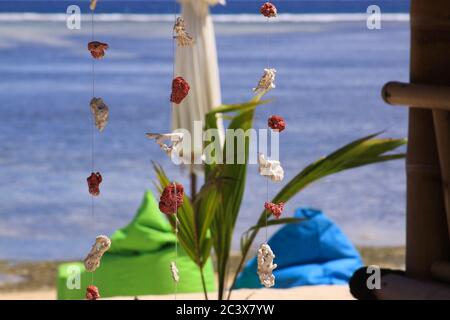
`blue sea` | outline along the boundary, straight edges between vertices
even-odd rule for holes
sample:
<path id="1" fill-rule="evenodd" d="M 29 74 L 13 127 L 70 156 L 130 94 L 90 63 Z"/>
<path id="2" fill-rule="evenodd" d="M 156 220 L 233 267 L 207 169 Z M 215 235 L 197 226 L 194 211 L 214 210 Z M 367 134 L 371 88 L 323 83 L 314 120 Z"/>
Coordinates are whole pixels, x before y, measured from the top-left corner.
<path id="1" fill-rule="evenodd" d="M 96 24 L 97 38 L 110 44 L 106 59 L 97 64 L 97 95 L 103 97 L 110 107 L 111 122 L 102 134 L 95 137 L 95 162 L 103 175 L 102 196 L 96 200 L 95 220 L 90 213 L 91 199 L 87 192 L 86 179 L 91 169 L 91 117 L 89 106 L 91 95 L 91 60 L 85 48 L 90 38 L 89 20 L 83 21 L 81 30 L 67 30 L 64 19 L 65 7 L 78 1 L 0 1 L 0 245 L 0 259 L 34 260 L 55 259 L 78 259 L 86 254 L 96 234 L 109 234 L 132 219 L 146 190 L 154 190 L 151 160 L 162 163 L 171 177 L 188 185 L 187 173 L 172 165 L 155 144 L 145 138 L 144 132 L 164 132 L 170 130 L 170 113 L 168 102 L 172 69 L 171 24 L 166 17 L 174 9 L 171 1 L 99 1 L 99 11 L 103 13 Z M 380 96 L 381 87 L 389 80 L 408 81 L 409 47 L 408 1 L 279 1 L 280 21 L 271 25 L 270 63 L 277 69 L 277 88 L 268 95 L 274 102 L 258 111 L 255 128 L 265 127 L 268 114 L 283 114 L 289 127 L 281 136 L 280 154 L 287 181 L 298 173 L 304 166 L 355 139 L 382 130 L 385 137 L 405 137 L 407 133 L 407 110 L 385 105 Z M 297 207 L 319 207 L 340 226 L 357 245 L 403 245 L 405 235 L 405 177 L 403 160 L 353 170 L 330 177 L 308 188 L 287 204 L 286 215 L 291 215 Z M 223 102 L 228 103 L 243 102 L 251 97 L 253 88 L 266 64 L 265 26 L 255 12 L 261 1 L 229 1 L 227 6 L 214 8 Z M 266 197 L 266 189 L 257 187 L 261 182 L 256 166 L 250 166 L 246 193 L 237 227 L 234 248 L 238 248 L 239 235 L 255 223 Z M 368 4 L 379 4 L 384 15 L 381 30 L 368 30 L 364 18 Z M 282 185 L 272 184 L 270 194 L 275 195 Z"/>
<path id="2" fill-rule="evenodd" d="M 302 14 L 307 13 L 358 13 L 365 12 L 367 7 L 371 5 L 379 5 L 383 12 L 391 12 L 404 13 L 409 11 L 409 0 L 275 0 L 271 0 L 277 7 L 280 13 Z M 172 14 L 175 0 L 98 0 L 99 4 L 96 9 L 96 13 L 127 13 L 150 14 Z M 0 12 L 27 12 L 50 13 L 58 13 L 65 12 L 67 6 L 75 4 L 88 10 L 90 0 L 76 0 L 72 1 L 62 0 L 20 0 L 16 1 L 6 0 L 0 0 Z M 253 14 L 265 0 L 226 0 L 227 6 L 216 6 L 211 9 L 214 14 Z"/>

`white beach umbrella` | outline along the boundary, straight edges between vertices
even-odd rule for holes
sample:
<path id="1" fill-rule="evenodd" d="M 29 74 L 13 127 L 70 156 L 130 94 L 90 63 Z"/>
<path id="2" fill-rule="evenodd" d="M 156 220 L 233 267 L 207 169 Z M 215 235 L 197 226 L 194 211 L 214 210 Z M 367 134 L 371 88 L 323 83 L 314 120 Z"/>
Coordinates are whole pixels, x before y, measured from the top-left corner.
<path id="1" fill-rule="evenodd" d="M 194 121 L 204 121 L 205 114 L 221 104 L 221 95 L 219 74 L 215 36 L 213 24 L 209 9 L 209 5 L 224 4 L 225 0 L 179 0 L 182 6 L 182 16 L 184 19 L 187 32 L 191 35 L 195 42 L 194 46 L 181 47 L 177 47 L 175 61 L 175 76 L 182 76 L 189 84 L 191 89 L 187 97 L 178 105 L 174 105 L 172 109 L 172 126 L 174 130 L 181 128 L 189 130 L 193 136 L 194 132 Z M 201 154 L 201 144 L 198 143 L 192 146 L 192 151 L 198 158 Z M 223 124 L 221 119 L 218 119 L 218 125 L 221 136 L 221 141 L 223 141 Z"/>

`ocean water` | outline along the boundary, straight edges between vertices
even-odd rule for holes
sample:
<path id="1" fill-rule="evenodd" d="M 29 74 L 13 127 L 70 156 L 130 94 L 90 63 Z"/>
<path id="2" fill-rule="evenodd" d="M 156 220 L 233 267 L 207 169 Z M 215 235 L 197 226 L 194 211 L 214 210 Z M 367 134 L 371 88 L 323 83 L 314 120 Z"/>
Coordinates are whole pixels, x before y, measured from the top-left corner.
<path id="1" fill-rule="evenodd" d="M 163 21 L 134 22 L 127 20 L 97 22 L 96 36 L 111 45 L 106 59 L 97 64 L 97 95 L 103 97 L 110 107 L 111 120 L 104 133 L 95 137 L 96 165 L 103 173 L 102 196 L 96 200 L 96 211 L 94 219 L 90 211 L 91 200 L 87 192 L 86 179 L 91 169 L 91 117 L 89 107 L 91 95 L 91 60 L 85 48 L 90 36 L 87 20 L 77 32 L 66 29 L 64 21 L 0 21 L 0 120 L 0 213 L 0 258 L 25 260 L 60 259 L 79 259 L 88 250 L 96 234 L 108 234 L 132 220 L 145 190 L 153 190 L 152 160 L 161 163 L 172 178 L 188 184 L 187 173 L 172 165 L 153 142 L 146 139 L 144 133 L 170 131 L 170 110 L 168 104 L 172 68 L 171 45 L 171 24 Z M 287 181 L 312 161 L 359 137 L 383 130 L 386 137 L 405 137 L 407 132 L 407 110 L 385 105 L 380 97 L 380 89 L 389 80 L 408 81 L 409 29 L 407 21 L 385 21 L 381 30 L 368 30 L 364 21 L 295 21 L 271 24 L 270 62 L 277 70 L 277 88 L 268 95 L 275 102 L 258 111 L 255 127 L 264 127 L 268 115 L 276 113 L 286 117 L 288 128 L 281 136 L 281 160 L 285 169 Z M 403 160 L 352 170 L 326 179 L 310 187 L 289 202 L 285 212 L 288 217 L 299 206 L 320 208 L 343 228 L 353 242 L 362 245 L 400 245 L 404 243 L 405 213 L 405 177 Z M 267 52 L 261 22 L 216 22 L 223 101 L 227 103 L 241 102 L 248 99 L 266 64 Z M 256 188 L 261 182 L 256 166 L 250 166 L 246 194 L 237 226 L 235 248 L 241 233 L 254 224 L 266 199 L 265 188 Z M 275 195 L 282 185 L 270 184 L 270 194 Z M 271 227 L 269 234 L 277 230 Z"/>
<path id="2" fill-rule="evenodd" d="M 398 13 L 409 12 L 409 0 L 297 0 L 271 0 L 277 6 L 279 13 L 292 13 L 296 14 L 315 13 L 357 13 L 366 12 L 366 8 L 371 5 L 377 5 L 381 8 L 383 12 Z M 173 14 L 174 4 L 178 0 L 100 0 L 95 13 L 124 13 L 128 14 L 132 13 L 147 14 Z M 0 12 L 25 12 L 48 13 L 60 13 L 65 12 L 67 7 L 74 4 L 79 6 L 84 10 L 88 11 L 89 4 L 90 0 L 0 0 Z M 211 9 L 214 14 L 225 14 L 229 15 L 238 14 L 253 14 L 266 0 L 226 0 L 226 6 L 216 6 Z"/>

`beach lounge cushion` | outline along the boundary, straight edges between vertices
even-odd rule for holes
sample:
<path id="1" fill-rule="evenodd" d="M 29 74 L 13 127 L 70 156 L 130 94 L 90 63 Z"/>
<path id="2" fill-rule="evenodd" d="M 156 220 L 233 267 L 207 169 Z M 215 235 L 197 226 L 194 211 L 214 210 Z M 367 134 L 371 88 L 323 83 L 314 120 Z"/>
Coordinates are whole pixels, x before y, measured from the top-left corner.
<path id="1" fill-rule="evenodd" d="M 169 294 L 174 293 L 174 284 L 170 271 L 170 264 L 175 258 L 175 238 L 170 225 L 165 216 L 159 211 L 158 204 L 151 192 L 147 192 L 137 214 L 131 223 L 124 228 L 116 231 L 111 237 L 112 243 L 111 247 L 101 260 L 101 265 L 94 274 L 94 284 L 99 288 L 101 297 L 152 295 Z M 86 288 L 92 282 L 92 273 L 86 273 L 82 262 L 60 264 L 58 271 L 57 288 L 58 299 L 84 299 Z M 180 278 L 178 285 L 178 292 L 198 292 L 202 291 L 200 274 L 197 267 L 179 246 L 179 254 L 177 262 Z M 207 287 L 209 291 L 214 290 L 214 273 L 211 261 L 209 261 L 204 268 Z M 80 289 L 71 289 L 74 283 L 72 279 L 78 269 L 81 273 L 81 284 Z"/>
<path id="2" fill-rule="evenodd" d="M 287 288 L 305 285 L 317 285 L 346 284 L 355 270 L 362 266 L 362 260 L 357 250 L 335 223 L 318 210 L 299 208 L 295 213 L 296 218 L 306 218 L 306 220 L 295 224 L 286 225 L 276 232 L 268 242 L 276 257 L 274 261 L 278 266 L 274 273 L 276 279 L 274 288 Z M 257 267 L 257 260 L 252 258 L 238 277 L 236 288 L 260 288 L 261 284 L 256 273 Z"/>

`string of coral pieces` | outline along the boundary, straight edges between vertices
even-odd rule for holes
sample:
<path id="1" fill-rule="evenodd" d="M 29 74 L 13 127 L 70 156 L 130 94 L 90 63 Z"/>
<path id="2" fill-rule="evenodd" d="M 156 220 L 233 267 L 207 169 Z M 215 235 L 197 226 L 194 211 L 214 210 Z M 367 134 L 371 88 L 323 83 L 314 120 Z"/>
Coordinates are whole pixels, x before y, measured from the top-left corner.
<path id="1" fill-rule="evenodd" d="M 266 211 L 265 220 L 265 243 L 261 244 L 257 254 L 257 265 L 258 263 L 257 273 L 261 283 L 265 287 L 269 288 L 275 286 L 275 277 L 272 272 L 277 266 L 274 262 L 275 256 L 268 243 L 268 223 L 270 215 L 273 215 L 276 220 L 280 217 L 284 209 L 284 202 L 275 203 L 269 202 L 269 180 L 276 182 L 282 181 L 284 177 L 284 171 L 279 160 L 269 160 L 264 154 L 259 153 L 259 173 L 267 178 L 266 197 L 266 201 L 264 207 Z M 267 31 L 267 66 L 264 70 L 263 74 L 254 90 L 255 94 L 262 95 L 275 88 L 275 81 L 276 69 L 270 67 L 270 58 L 269 54 L 270 44 L 270 25 Z M 286 124 L 282 116 L 277 115 L 273 115 L 268 118 L 268 127 L 279 134 L 286 128 Z M 277 9 L 274 4 L 269 1 L 263 4 L 260 8 L 260 13 L 267 18 L 267 24 L 269 24 L 271 19 L 277 17 Z"/>
<path id="2" fill-rule="evenodd" d="M 102 59 L 109 48 L 108 44 L 95 40 L 94 25 L 94 13 L 98 0 L 91 0 L 90 8 L 92 19 L 92 29 L 91 40 L 88 45 L 92 58 L 92 98 L 90 105 L 93 121 L 91 138 L 92 168 L 92 173 L 87 179 L 89 191 L 92 198 L 91 210 L 93 222 L 95 221 L 95 214 L 94 197 L 100 196 L 100 185 L 103 180 L 102 174 L 95 171 L 95 154 L 94 150 L 95 134 L 95 127 L 100 133 L 104 130 L 109 120 L 109 109 L 101 97 L 95 97 L 95 64 L 96 60 Z M 178 209 L 183 205 L 184 187 L 179 183 L 171 182 L 162 191 L 159 203 L 159 210 L 169 216 L 174 216 L 174 230 L 176 238 L 175 247 L 175 259 L 170 264 L 170 272 L 174 282 L 174 290 L 175 300 L 177 297 L 178 283 L 180 279 L 177 263 L 178 253 L 178 234 L 179 228 Z M 100 265 L 100 261 L 103 255 L 111 247 L 111 241 L 107 236 L 99 235 L 84 261 L 86 271 L 92 273 L 91 283 L 86 289 L 86 300 L 96 300 L 100 298 L 99 290 L 94 284 L 94 272 Z M 277 267 L 273 262 L 275 257 L 268 243 L 266 230 L 266 241 L 259 248 L 257 257 L 258 263 L 258 268 L 257 272 L 262 285 L 266 287 L 271 287 L 275 285 L 275 278 L 272 271 Z M 155 139 L 165 153 L 170 157 L 178 152 L 183 138 L 181 133 L 148 133 L 147 136 L 151 139 Z M 259 173 L 274 182 L 281 182 L 284 177 L 284 171 L 279 161 L 266 159 L 265 154 L 259 154 Z M 194 39 L 187 33 L 184 19 L 177 16 L 175 2 L 173 36 L 173 55 L 175 59 L 175 43 L 180 47 L 189 47 L 194 45 Z M 186 97 L 191 89 L 188 83 L 181 75 L 175 75 L 175 67 L 173 67 L 172 82 L 172 88 L 170 99 L 172 107 L 176 108 Z M 275 88 L 275 78 L 276 70 L 270 67 L 268 58 L 268 63 L 257 85 L 253 90 L 255 94 L 262 95 Z M 266 228 L 270 214 L 277 220 L 281 215 L 284 208 L 284 202 L 274 203 L 268 202 L 269 186 L 267 183 L 267 200 L 264 205 L 266 212 Z M 284 119 L 278 115 L 271 115 L 268 120 L 268 127 L 279 133 L 287 127 Z M 260 9 L 260 13 L 269 20 L 277 16 L 277 8 L 270 2 L 265 2 Z M 169 140 L 173 143 L 169 146 L 163 142 Z M 267 51 L 270 45 L 268 40 Z"/>
<path id="3" fill-rule="evenodd" d="M 95 128 L 101 133 L 105 128 L 109 119 L 109 109 L 101 97 L 95 97 L 95 61 L 101 59 L 105 56 L 105 51 L 109 49 L 108 44 L 95 40 L 94 17 L 94 13 L 97 4 L 97 0 L 91 0 L 90 6 L 91 16 L 91 40 L 87 45 L 92 57 L 92 98 L 90 102 L 90 107 L 93 118 L 92 122 L 91 139 L 91 158 L 92 162 L 91 167 L 92 174 L 87 178 L 88 187 L 91 198 L 91 213 L 92 225 L 95 232 L 95 203 L 94 198 L 100 196 L 100 185 L 104 179 L 100 173 L 95 171 Z M 100 262 L 103 255 L 111 246 L 111 241 L 106 235 L 98 235 L 90 251 L 84 260 L 84 264 L 86 271 L 92 274 L 90 284 L 86 289 L 86 300 L 96 300 L 100 298 L 100 294 L 99 290 L 94 284 L 94 274 L 96 269 L 100 266 Z"/>
<path id="4" fill-rule="evenodd" d="M 176 182 L 172 182 L 163 189 L 160 197 L 159 206 L 160 211 L 169 216 L 173 216 L 174 224 L 174 231 L 176 238 L 174 260 L 170 264 L 170 270 L 172 278 L 174 282 L 174 298 L 177 299 L 178 284 L 180 280 L 179 270 L 177 265 L 178 253 L 178 238 L 179 228 L 178 209 L 183 205 L 184 191 L 183 185 Z M 177 108 L 186 97 L 190 91 L 190 87 L 187 81 L 180 75 L 176 75 L 175 70 L 175 62 L 176 46 L 183 48 L 194 45 L 194 39 L 190 36 L 186 30 L 185 22 L 182 17 L 177 16 L 177 10 L 176 1 L 174 1 L 174 21 L 172 45 L 173 53 L 173 64 L 172 81 L 170 101 L 172 107 Z M 170 157 L 177 155 L 180 150 L 183 139 L 183 133 L 147 133 L 147 137 L 155 140 L 162 150 Z M 171 146 L 164 143 L 167 140 L 171 141 Z"/>

